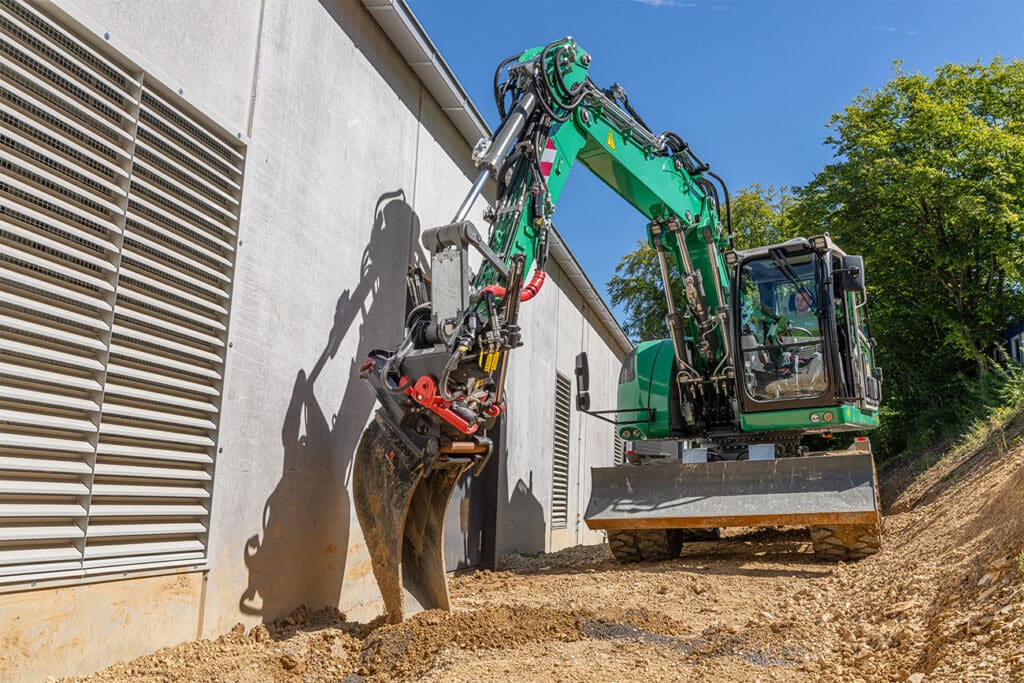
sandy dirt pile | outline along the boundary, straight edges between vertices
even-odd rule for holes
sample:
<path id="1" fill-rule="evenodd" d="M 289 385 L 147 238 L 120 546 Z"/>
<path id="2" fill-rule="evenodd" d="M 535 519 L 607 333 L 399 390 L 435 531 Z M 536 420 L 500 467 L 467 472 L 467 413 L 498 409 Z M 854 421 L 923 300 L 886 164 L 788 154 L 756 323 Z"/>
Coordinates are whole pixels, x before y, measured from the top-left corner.
<path id="1" fill-rule="evenodd" d="M 1024 439 L 1019 425 L 976 449 L 954 449 L 922 475 L 892 474 L 912 482 L 892 501 L 881 554 L 853 564 L 831 565 L 814 560 L 805 529 L 730 530 L 721 541 L 689 544 L 674 561 L 624 566 L 613 563 L 606 546 L 579 547 L 539 557 L 507 556 L 499 562 L 500 571 L 479 571 L 451 579 L 454 612 L 425 612 L 397 625 L 349 623 L 334 609 L 308 613 L 303 607 L 286 620 L 247 631 L 240 626 L 216 640 L 188 643 L 72 681 L 373 681 L 396 680 L 648 681 L 657 680 L 773 681 L 1024 681 L 1024 572 L 1017 561 L 1024 548 Z"/>

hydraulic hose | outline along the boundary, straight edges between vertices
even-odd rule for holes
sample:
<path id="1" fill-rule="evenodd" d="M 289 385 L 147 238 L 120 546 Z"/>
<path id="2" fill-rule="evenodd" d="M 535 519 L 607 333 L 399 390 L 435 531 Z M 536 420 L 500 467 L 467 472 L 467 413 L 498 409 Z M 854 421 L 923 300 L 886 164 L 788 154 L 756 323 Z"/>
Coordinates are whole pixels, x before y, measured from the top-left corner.
<path id="1" fill-rule="evenodd" d="M 508 82 L 505 83 L 503 88 L 499 80 L 502 70 L 509 64 L 517 60 L 521 57 L 522 53 L 520 53 L 509 57 L 501 62 L 495 71 L 493 82 L 493 89 L 496 105 L 502 120 L 507 118 L 507 112 L 505 108 L 504 97 L 510 86 Z"/>
<path id="2" fill-rule="evenodd" d="M 727 230 L 730 235 L 730 248 L 735 249 L 731 218 L 731 211 L 730 194 L 724 180 L 717 174 L 708 169 L 706 170 L 707 174 L 716 180 L 721 186 L 725 195 L 726 215 Z"/>
<path id="3" fill-rule="evenodd" d="M 546 272 L 541 269 L 535 270 L 530 282 L 522 288 L 519 298 L 519 302 L 524 302 L 533 298 L 538 294 L 546 280 Z M 499 298 L 504 298 L 506 294 L 506 288 L 495 284 L 489 285 L 480 290 L 481 294 L 486 293 L 490 293 Z"/>
<path id="4" fill-rule="evenodd" d="M 449 394 L 447 387 L 448 380 L 451 373 L 459 364 L 464 356 L 464 352 L 465 347 L 460 344 L 450 356 L 443 369 L 437 385 L 438 392 L 442 399 L 448 401 L 452 401 L 456 400 L 462 396 L 462 391 L 455 394 Z"/>

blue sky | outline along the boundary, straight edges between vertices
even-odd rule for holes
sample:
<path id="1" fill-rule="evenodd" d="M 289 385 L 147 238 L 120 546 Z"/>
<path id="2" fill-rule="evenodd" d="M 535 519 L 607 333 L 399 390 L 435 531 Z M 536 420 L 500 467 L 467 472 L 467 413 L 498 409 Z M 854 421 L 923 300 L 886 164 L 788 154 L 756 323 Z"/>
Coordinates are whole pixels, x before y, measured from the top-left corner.
<path id="1" fill-rule="evenodd" d="M 494 68 L 505 57 L 570 34 L 592 55 L 591 78 L 602 88 L 617 82 L 625 87 L 634 106 L 653 129 L 678 131 L 734 190 L 755 183 L 779 186 L 805 184 L 832 156 L 824 143 L 827 121 L 864 89 L 877 89 L 892 77 L 894 60 L 902 60 L 905 70 L 929 73 L 944 62 L 987 62 L 999 54 L 1006 60 L 1024 57 L 1024 0 L 925 1 L 617 0 L 517 0 L 408 0 L 411 8 L 492 128 L 499 122 L 490 89 Z M 553 219 L 601 293 L 621 256 L 632 249 L 644 230 L 644 219 L 581 167 L 576 167 Z"/>

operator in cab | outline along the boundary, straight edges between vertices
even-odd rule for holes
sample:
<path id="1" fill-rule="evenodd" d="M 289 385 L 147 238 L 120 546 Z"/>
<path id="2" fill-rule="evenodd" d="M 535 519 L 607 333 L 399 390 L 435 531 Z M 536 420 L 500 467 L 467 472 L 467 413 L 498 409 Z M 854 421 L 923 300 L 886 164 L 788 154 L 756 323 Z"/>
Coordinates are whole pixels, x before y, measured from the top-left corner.
<path id="1" fill-rule="evenodd" d="M 776 368 L 777 379 L 764 386 L 764 396 L 771 398 L 797 398 L 820 394 L 825 389 L 825 378 L 823 370 L 820 328 L 812 292 L 802 285 L 790 298 L 790 310 L 781 317 L 777 325 L 777 339 L 782 350 L 780 362 Z"/>
<path id="2" fill-rule="evenodd" d="M 812 333 L 812 336 L 818 336 L 818 323 L 816 311 L 812 308 L 813 302 L 813 297 L 810 291 L 805 288 L 801 288 L 798 292 L 793 295 L 793 304 L 790 312 L 787 316 L 788 320 L 792 323 L 793 327 L 802 329 Z"/>

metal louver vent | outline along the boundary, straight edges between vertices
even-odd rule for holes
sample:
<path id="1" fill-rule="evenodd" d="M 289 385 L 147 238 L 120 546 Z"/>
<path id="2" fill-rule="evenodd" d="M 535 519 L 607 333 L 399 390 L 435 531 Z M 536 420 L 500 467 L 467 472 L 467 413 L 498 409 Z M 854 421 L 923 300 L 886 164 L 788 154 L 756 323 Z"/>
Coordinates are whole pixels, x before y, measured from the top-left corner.
<path id="1" fill-rule="evenodd" d="M 0 0 L 0 390 L 0 583 L 82 576 L 109 571 L 200 564 L 204 561 L 245 146 L 179 104 L 176 96 L 112 50 L 99 50 L 54 19 L 18 0 Z"/>
<path id="2" fill-rule="evenodd" d="M 568 516 L 569 452 L 570 434 L 570 423 L 571 383 L 568 377 L 556 372 L 553 453 L 551 525 L 554 530 L 567 528 Z"/>
<path id="3" fill-rule="evenodd" d="M 613 463 L 615 466 L 624 464 L 625 460 L 625 442 L 617 434 L 613 434 L 614 444 Z"/>

